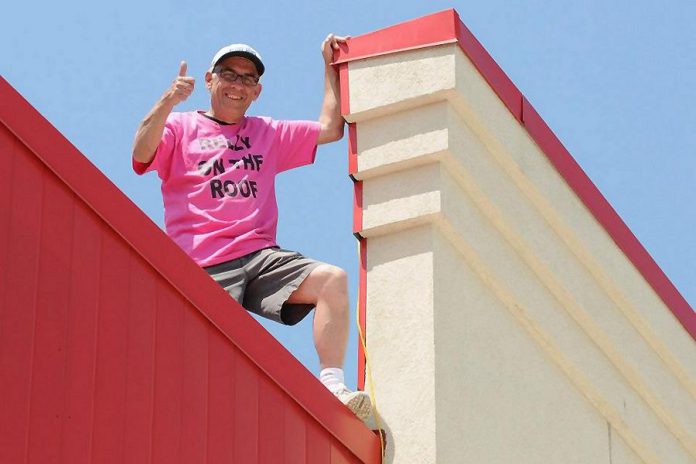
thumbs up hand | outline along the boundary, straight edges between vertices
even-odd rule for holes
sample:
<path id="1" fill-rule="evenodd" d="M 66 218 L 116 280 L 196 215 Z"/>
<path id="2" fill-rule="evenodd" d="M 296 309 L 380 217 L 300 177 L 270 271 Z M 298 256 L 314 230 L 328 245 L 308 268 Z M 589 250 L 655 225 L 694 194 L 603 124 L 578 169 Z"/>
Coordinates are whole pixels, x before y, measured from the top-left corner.
<path id="1" fill-rule="evenodd" d="M 173 105 L 175 105 L 187 99 L 193 91 L 195 83 L 195 78 L 186 75 L 187 71 L 187 64 L 185 60 L 180 63 L 179 73 L 166 93 L 165 96 Z"/>

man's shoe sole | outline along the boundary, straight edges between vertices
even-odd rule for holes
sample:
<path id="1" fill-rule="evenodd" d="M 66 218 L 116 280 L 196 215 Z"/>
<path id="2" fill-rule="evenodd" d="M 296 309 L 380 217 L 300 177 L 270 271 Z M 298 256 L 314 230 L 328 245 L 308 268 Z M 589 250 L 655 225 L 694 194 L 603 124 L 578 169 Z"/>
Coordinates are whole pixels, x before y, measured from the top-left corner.
<path id="1" fill-rule="evenodd" d="M 372 411 L 372 407 L 370 399 L 368 395 L 362 392 L 353 392 L 352 397 L 344 404 L 359 418 L 364 421 L 368 420 L 370 418 Z"/>

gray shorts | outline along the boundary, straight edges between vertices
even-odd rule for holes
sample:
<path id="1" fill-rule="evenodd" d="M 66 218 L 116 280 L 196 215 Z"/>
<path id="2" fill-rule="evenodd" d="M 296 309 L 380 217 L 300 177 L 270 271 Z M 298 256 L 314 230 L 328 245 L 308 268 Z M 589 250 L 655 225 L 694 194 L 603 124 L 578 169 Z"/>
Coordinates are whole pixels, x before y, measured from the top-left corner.
<path id="1" fill-rule="evenodd" d="M 202 268 L 247 310 L 266 318 L 288 325 L 294 325 L 301 321 L 315 306 L 311 304 L 292 304 L 286 303 L 289 297 L 300 285 L 313 269 L 323 263 L 305 257 L 297 252 L 272 247 L 260 250 L 230 261 Z"/>

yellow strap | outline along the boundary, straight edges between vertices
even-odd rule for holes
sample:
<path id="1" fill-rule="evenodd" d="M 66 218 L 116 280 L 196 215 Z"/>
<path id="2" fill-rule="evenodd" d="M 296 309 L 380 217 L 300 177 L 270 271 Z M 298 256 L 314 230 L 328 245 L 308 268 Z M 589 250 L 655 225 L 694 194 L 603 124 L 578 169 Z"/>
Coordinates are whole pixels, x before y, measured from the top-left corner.
<path id="1" fill-rule="evenodd" d="M 360 323 L 360 303 L 361 299 L 359 282 L 358 285 L 358 295 L 356 307 L 356 323 L 358 330 L 359 337 L 365 358 L 366 371 L 366 375 L 369 392 L 368 392 L 372 405 L 372 409 L 380 440 L 382 456 L 384 456 L 385 450 L 385 445 L 382 433 L 382 428 L 378 412 L 376 399 L 374 391 L 374 384 L 371 369 L 370 360 L 363 332 Z M 358 262 L 360 262 L 360 243 L 358 243 Z"/>

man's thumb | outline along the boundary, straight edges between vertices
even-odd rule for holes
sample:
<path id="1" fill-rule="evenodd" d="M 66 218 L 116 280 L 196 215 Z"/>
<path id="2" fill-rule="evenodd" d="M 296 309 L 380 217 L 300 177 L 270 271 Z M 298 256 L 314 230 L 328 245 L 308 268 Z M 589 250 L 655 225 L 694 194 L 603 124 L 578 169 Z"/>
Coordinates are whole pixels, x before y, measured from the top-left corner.
<path id="1" fill-rule="evenodd" d="M 179 76 L 181 77 L 186 76 L 187 69 L 187 65 L 186 61 L 181 61 L 180 66 L 178 77 Z"/>

